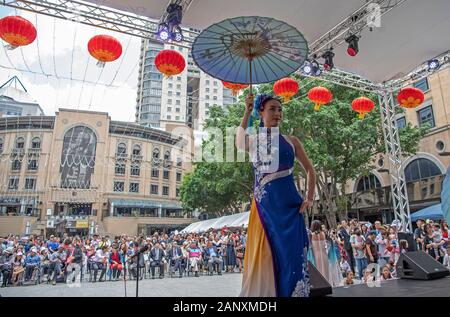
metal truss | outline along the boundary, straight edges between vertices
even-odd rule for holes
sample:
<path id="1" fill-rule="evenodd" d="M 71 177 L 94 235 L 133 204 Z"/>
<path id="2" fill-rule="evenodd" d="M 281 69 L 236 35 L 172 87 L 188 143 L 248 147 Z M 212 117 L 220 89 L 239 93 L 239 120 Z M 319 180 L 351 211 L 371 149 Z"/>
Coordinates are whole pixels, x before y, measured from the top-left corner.
<path id="1" fill-rule="evenodd" d="M 159 21 L 152 19 L 132 14 L 125 13 L 121 11 L 95 5 L 80 1 L 66 0 L 3 0 L 3 5 L 14 8 L 37 13 L 53 17 L 80 23 L 147 39 L 157 40 L 157 33 Z M 184 30 L 194 34 L 196 32 L 190 29 L 182 28 Z M 185 42 L 192 41 L 190 37 L 186 37 Z"/>
<path id="2" fill-rule="evenodd" d="M 193 0 L 170 0 L 168 4 L 169 5 L 175 3 L 173 4 L 181 5 L 183 9 L 183 11 L 182 9 L 183 14 L 188 10 Z M 163 15 L 161 17 L 159 21 L 160 23 L 165 21 L 168 15 L 167 11 L 165 11 Z"/>
<path id="3" fill-rule="evenodd" d="M 392 91 L 385 91 L 384 93 L 379 95 L 379 99 L 382 123 L 382 127 L 386 148 L 386 152 L 390 165 L 391 189 L 395 219 L 401 221 L 402 229 L 410 232 L 412 231 L 412 227 L 406 182 L 402 165 L 402 155 L 399 136 L 399 131 L 395 125 L 395 114 L 396 102 Z"/>
<path id="4" fill-rule="evenodd" d="M 335 47 L 341 45 L 350 34 L 359 34 L 363 29 L 374 26 L 374 20 L 381 18 L 382 16 L 403 3 L 408 0 L 375 0 L 373 1 L 369 1 L 351 14 L 351 15 L 334 27 L 311 44 L 309 45 L 310 53 L 310 57 L 316 56 L 321 57 L 323 53 L 331 47 Z"/>

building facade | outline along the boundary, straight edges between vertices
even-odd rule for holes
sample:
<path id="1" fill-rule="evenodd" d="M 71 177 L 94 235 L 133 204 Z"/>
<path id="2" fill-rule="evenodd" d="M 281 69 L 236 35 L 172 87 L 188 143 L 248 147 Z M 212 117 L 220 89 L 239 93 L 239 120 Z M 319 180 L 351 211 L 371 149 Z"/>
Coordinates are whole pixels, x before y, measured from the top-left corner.
<path id="1" fill-rule="evenodd" d="M 440 202 L 441 186 L 447 169 L 450 165 L 450 68 L 447 66 L 423 79 L 410 82 L 411 86 L 421 89 L 425 95 L 425 101 L 418 107 L 414 109 L 407 109 L 403 112 L 396 115 L 396 128 L 401 129 L 410 123 L 414 126 L 430 125 L 429 132 L 420 140 L 418 152 L 412 156 L 403 156 L 402 161 L 402 166 L 405 176 L 411 213 L 426 207 Z M 392 221 L 394 217 L 392 207 L 390 169 L 388 158 L 381 154 L 374 157 L 374 167 L 369 175 L 355 180 L 347 184 L 346 192 L 351 194 L 348 216 L 370 221 L 378 219 L 388 222 Z"/>
<path id="2" fill-rule="evenodd" d="M 141 46 L 140 65 L 138 81 L 138 90 L 136 110 L 136 123 L 165 130 L 167 123 L 173 124 L 186 125 L 196 130 L 202 130 L 205 120 L 209 115 L 209 107 L 216 105 L 225 107 L 236 102 L 237 98 L 232 95 L 231 91 L 223 87 L 221 81 L 214 78 L 201 71 L 194 63 L 188 46 L 179 46 L 172 44 L 165 44 L 144 39 Z M 186 68 L 180 75 L 165 78 L 157 69 L 154 63 L 156 56 L 161 49 L 176 50 L 182 54 L 186 62 Z M 193 37 L 194 33 L 184 32 L 185 37 Z"/>
<path id="3" fill-rule="evenodd" d="M 184 162 L 183 157 L 186 146 L 182 139 L 166 132 L 127 122 L 112 121 L 107 113 L 61 109 L 52 117 L 19 117 L 14 120 L 0 118 L 0 235 L 15 234 L 33 234 L 68 233 L 86 235 L 95 232 L 102 234 L 148 234 L 157 230 L 166 231 L 184 227 L 194 221 L 191 215 L 184 212 L 179 201 L 179 188 L 183 175 L 191 169 L 190 164 Z"/>

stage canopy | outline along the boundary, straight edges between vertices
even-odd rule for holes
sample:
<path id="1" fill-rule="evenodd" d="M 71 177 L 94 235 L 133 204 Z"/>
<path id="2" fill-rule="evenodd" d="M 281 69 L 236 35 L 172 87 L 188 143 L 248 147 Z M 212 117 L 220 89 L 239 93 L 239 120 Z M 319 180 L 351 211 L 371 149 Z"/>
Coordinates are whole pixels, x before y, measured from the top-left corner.
<path id="1" fill-rule="evenodd" d="M 244 227 L 245 228 L 248 226 L 249 212 L 245 212 L 243 213 L 235 214 L 207 220 L 193 223 L 180 232 L 193 233 L 200 233 L 212 228 L 213 229 L 219 230 L 225 227 L 230 228 L 240 228 Z"/>
<path id="2" fill-rule="evenodd" d="M 381 17 L 381 27 L 375 27 L 371 33 L 366 27 L 359 42 L 360 53 L 356 56 L 351 58 L 346 52 L 347 45 L 345 42 L 334 48 L 335 54 L 334 63 L 339 69 L 358 74 L 376 83 L 403 76 L 420 64 L 449 50 L 450 46 L 450 37 L 447 32 L 450 28 L 450 1 L 446 0 L 425 1 L 421 0 L 407 0 Z M 201 30 L 215 23 L 228 18 L 239 16 L 266 16 L 284 21 L 295 27 L 303 34 L 310 45 L 321 36 L 352 14 L 356 10 L 366 3 L 366 0 L 347 0 L 343 1 L 329 0 L 283 0 L 279 1 L 267 0 L 193 0 L 187 9 L 183 17 L 183 25 Z M 159 20 L 163 14 L 169 1 L 165 0 L 92 0 L 87 2 L 109 7 Z M 398 1 L 384 1 L 384 6 L 402 2 Z"/>
<path id="3" fill-rule="evenodd" d="M 439 220 L 443 219 L 443 213 L 441 208 L 441 204 L 436 204 L 420 210 L 412 214 L 411 215 L 411 219 L 413 222 L 419 220 L 417 219 L 421 219 L 425 220 L 427 219 L 434 220 Z"/>

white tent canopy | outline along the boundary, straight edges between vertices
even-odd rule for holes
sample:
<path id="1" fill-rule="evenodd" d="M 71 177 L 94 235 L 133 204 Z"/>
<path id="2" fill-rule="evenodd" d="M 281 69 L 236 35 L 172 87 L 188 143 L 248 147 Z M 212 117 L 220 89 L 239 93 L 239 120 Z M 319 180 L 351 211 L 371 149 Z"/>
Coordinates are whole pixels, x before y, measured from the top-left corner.
<path id="1" fill-rule="evenodd" d="M 219 230 L 225 227 L 229 228 L 238 227 L 247 227 L 249 218 L 249 212 L 245 212 L 243 213 L 235 214 L 221 217 L 193 223 L 187 227 L 180 231 L 183 233 L 200 233 L 212 228 L 212 229 Z"/>

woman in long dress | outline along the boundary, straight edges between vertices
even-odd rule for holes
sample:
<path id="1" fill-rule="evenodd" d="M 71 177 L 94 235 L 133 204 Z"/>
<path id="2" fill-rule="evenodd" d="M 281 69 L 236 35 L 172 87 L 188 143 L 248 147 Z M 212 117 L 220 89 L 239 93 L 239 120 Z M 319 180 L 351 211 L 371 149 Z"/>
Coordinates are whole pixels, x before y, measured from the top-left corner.
<path id="1" fill-rule="evenodd" d="M 326 236 L 321 227 L 321 222 L 318 220 L 313 220 L 311 227 L 311 251 L 314 265 L 325 279 L 330 280 L 329 265 Z"/>
<path id="2" fill-rule="evenodd" d="M 252 95 L 247 96 L 245 113 L 241 125 L 238 129 L 236 143 L 237 149 L 249 151 L 253 164 L 255 176 L 255 184 L 249 221 L 241 296 L 260 297 L 258 296 L 272 297 L 309 296 L 310 285 L 307 264 L 308 237 L 306 231 L 303 213 L 306 209 L 312 207 L 314 195 L 315 181 L 315 174 L 312 166 L 298 138 L 292 136 L 280 134 L 278 128 L 283 117 L 281 101 L 270 95 L 262 94 L 257 96 L 254 105 Z M 295 159 L 298 159 L 308 175 L 308 192 L 305 201 L 300 195 L 295 185 L 293 172 Z M 255 115 L 261 117 L 260 126 L 267 129 L 260 129 L 255 136 L 250 136 L 245 132 L 253 107 Z M 264 154 L 269 153 L 269 158 Z"/>

